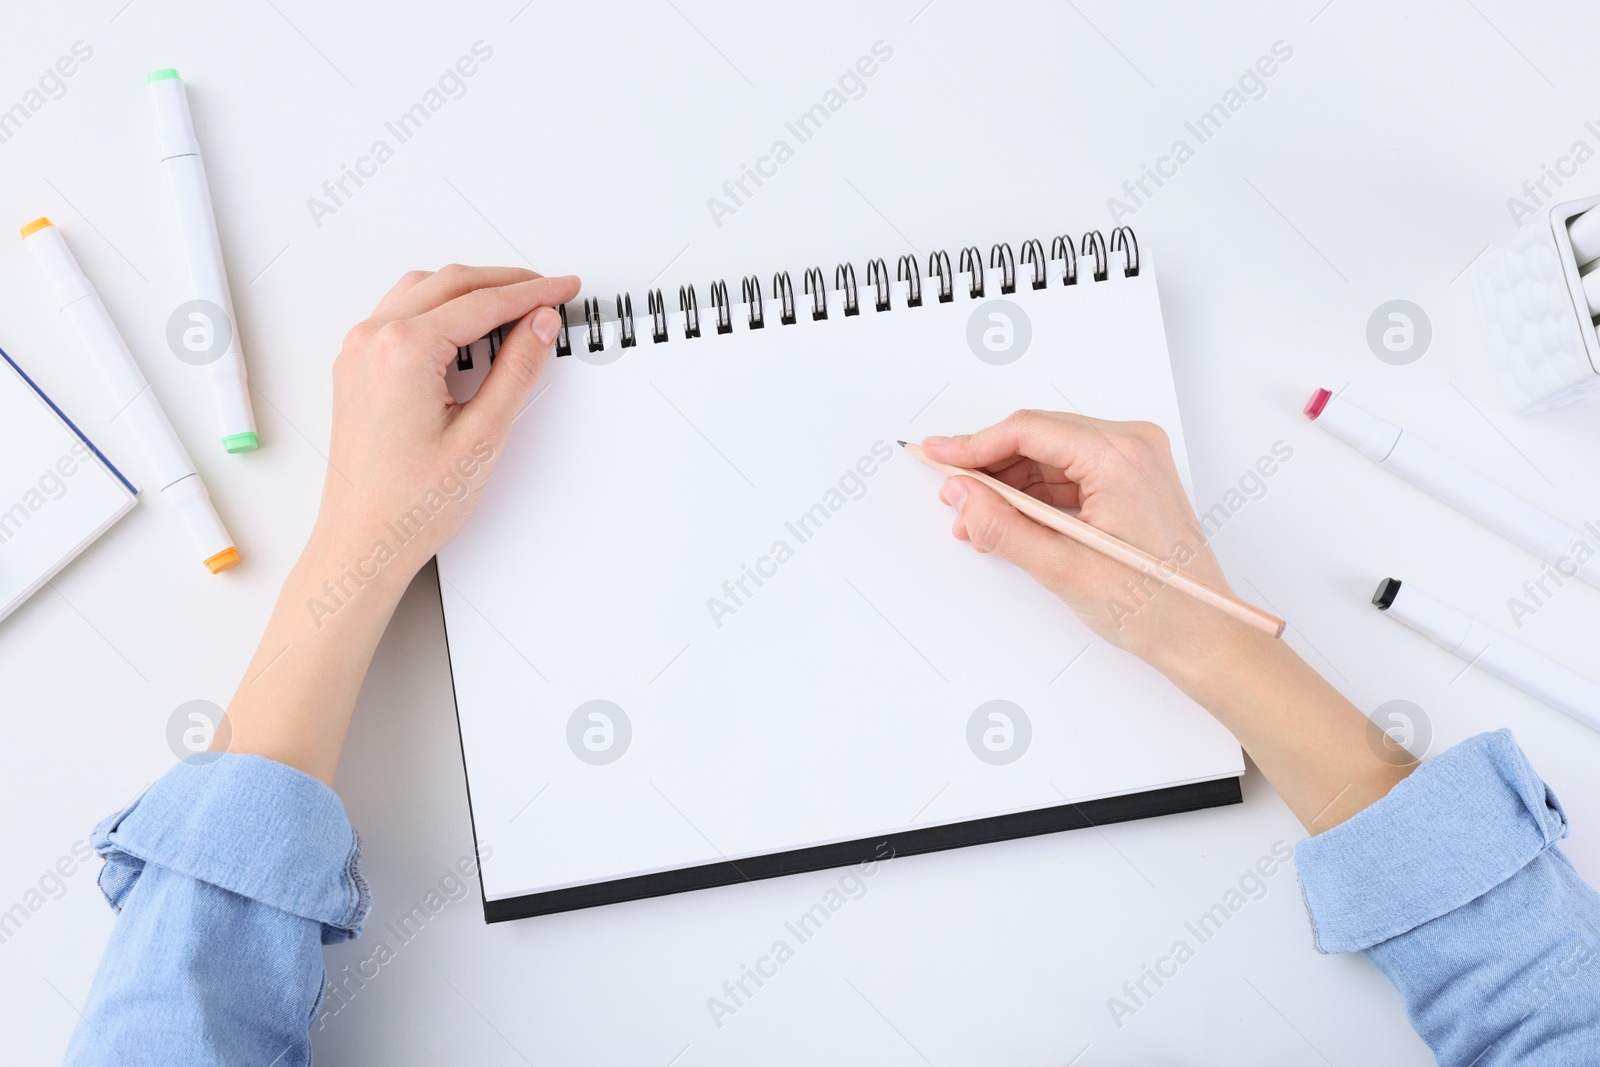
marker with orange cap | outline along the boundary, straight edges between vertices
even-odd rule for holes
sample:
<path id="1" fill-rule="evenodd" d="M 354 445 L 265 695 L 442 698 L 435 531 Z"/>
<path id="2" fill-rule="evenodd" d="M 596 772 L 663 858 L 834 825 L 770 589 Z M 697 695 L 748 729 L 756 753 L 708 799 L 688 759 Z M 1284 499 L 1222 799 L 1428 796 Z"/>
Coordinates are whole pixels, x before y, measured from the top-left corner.
<path id="1" fill-rule="evenodd" d="M 113 418 L 128 420 L 149 464 L 153 481 L 190 528 L 208 569 L 217 574 L 239 562 L 238 552 L 216 512 L 196 469 L 95 289 L 81 269 L 59 230 L 46 218 L 39 218 L 21 228 L 22 239 L 50 283 L 61 309 L 84 344 L 110 390 L 119 413 Z"/>

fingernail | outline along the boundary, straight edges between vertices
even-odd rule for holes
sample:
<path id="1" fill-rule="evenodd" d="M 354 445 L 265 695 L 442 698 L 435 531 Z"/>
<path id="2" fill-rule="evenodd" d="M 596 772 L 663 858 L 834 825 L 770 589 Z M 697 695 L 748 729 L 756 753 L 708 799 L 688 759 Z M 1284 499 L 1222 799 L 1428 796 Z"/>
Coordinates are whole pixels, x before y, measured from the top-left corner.
<path id="1" fill-rule="evenodd" d="M 547 307 L 538 310 L 534 315 L 530 325 L 533 331 L 543 344 L 548 345 L 553 343 L 560 329 L 560 315 L 554 310 Z"/>
<path id="2" fill-rule="evenodd" d="M 922 444 L 925 446 L 941 446 L 947 443 L 951 439 L 946 436 L 928 436 L 923 439 Z"/>
<path id="3" fill-rule="evenodd" d="M 948 480 L 941 491 L 941 499 L 959 512 L 962 508 L 968 496 L 968 490 L 964 483 L 958 479 Z"/>

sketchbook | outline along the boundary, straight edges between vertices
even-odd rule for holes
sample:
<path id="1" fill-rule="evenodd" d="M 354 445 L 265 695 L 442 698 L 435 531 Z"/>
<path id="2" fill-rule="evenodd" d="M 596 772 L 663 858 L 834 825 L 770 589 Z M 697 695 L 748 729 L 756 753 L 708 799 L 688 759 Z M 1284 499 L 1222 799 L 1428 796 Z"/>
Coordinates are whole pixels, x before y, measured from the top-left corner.
<path id="1" fill-rule="evenodd" d="M 1098 639 L 1059 601 L 1011 566 L 952 538 L 937 476 L 895 446 L 895 439 L 973 431 L 1026 407 L 1161 424 L 1187 480 L 1187 464 L 1153 271 L 1130 229 L 1111 233 L 962 250 L 802 272 L 695 287 L 565 307 L 557 354 L 513 430 L 473 524 L 438 556 L 438 574 L 474 832 L 481 852 L 485 920 L 497 921 L 1240 801 L 1241 752 L 1235 740 L 1153 669 Z M 499 349 L 500 331 L 460 351 L 448 378 L 454 396 L 469 398 Z"/>
<path id="2" fill-rule="evenodd" d="M 8 355 L 0 350 L 0 619 L 4 619 L 134 506 L 138 492 Z"/>

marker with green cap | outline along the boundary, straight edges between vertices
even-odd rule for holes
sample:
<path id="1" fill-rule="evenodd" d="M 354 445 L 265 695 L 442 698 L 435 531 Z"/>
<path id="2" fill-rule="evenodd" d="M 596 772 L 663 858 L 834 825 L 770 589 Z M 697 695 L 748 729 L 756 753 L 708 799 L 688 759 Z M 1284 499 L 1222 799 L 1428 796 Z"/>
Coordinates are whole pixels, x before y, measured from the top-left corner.
<path id="1" fill-rule="evenodd" d="M 177 228 L 188 268 L 192 298 L 178 309 L 169 325 L 169 341 L 176 355 L 184 361 L 207 367 L 211 375 L 221 418 L 222 440 L 227 453 L 251 452 L 259 445 L 246 370 L 204 165 L 193 128 L 185 86 L 176 69 L 166 68 L 149 73 L 146 84 L 156 113 L 160 160 L 167 176 L 177 217 Z"/>

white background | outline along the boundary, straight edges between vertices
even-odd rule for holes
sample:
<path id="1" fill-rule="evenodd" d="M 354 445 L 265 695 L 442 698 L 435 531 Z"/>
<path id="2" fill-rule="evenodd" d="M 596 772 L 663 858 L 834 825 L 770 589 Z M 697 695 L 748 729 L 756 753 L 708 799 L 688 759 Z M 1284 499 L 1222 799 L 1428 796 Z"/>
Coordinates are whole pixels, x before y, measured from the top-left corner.
<path id="1" fill-rule="evenodd" d="M 1107 198 L 1159 156 L 1280 39 L 1294 57 L 1129 220 L 1161 256 L 1163 300 L 1199 506 L 1208 507 L 1280 439 L 1295 455 L 1215 541 L 1239 589 L 1290 619 L 1287 639 L 1366 711 L 1400 698 L 1424 708 L 1431 753 L 1482 730 L 1510 726 L 1575 820 L 1567 852 L 1590 879 L 1600 879 L 1600 738 L 1435 648 L 1367 605 L 1377 579 L 1393 573 L 1507 628 L 1507 601 L 1540 564 L 1396 480 L 1300 418 L 1313 387 L 1339 388 L 1570 520 L 1600 519 L 1593 410 L 1516 418 L 1495 392 L 1465 268 L 1516 229 L 1505 201 L 1593 132 L 1600 14 L 1575 0 L 1531 8 L 1502 1 L 1179 4 L 804 4 L 778 14 L 698 0 L 628 4 L 201 2 L 111 1 L 10 9 L 0 36 L 0 109 L 18 100 L 79 39 L 94 57 L 0 149 L 0 221 L 11 227 L 45 213 L 61 224 L 194 454 L 247 559 L 224 578 L 205 574 L 171 511 L 149 501 L 0 627 L 1 910 L 19 901 L 92 825 L 168 767 L 167 718 L 186 700 L 227 701 L 315 511 L 330 420 L 328 365 L 344 333 L 406 268 L 492 261 L 581 273 L 594 294 L 808 266 L 1108 226 Z M 1395 992 L 1365 960 L 1315 954 L 1292 871 L 1282 871 L 1134 1015 L 1115 1025 L 1106 1004 L 1297 824 L 1254 771 L 1240 807 L 898 861 L 887 866 L 720 1029 L 705 1004 L 839 879 L 829 872 L 486 928 L 474 896 L 445 908 L 315 1039 L 323 1063 L 630 1063 L 1429 1063 Z M 471 847 L 439 610 L 430 570 L 399 609 L 365 686 L 338 786 L 364 842 L 375 929 L 411 909 Z M 190 82 L 251 368 L 264 448 L 243 458 L 221 453 L 204 376 L 164 350 L 165 317 L 186 295 L 142 79 L 169 64 Z M 113 921 L 85 868 L 0 947 L 0 1025 L 16 1062 L 59 1059 Z M 139 456 L 17 242 L 0 241 L 0 341 L 138 482 Z M 315 225 L 305 203 L 481 39 L 494 56 L 338 213 Z M 705 203 L 881 39 L 894 56 L 748 203 L 717 227 Z M 1518 631 L 1531 644 L 1588 672 L 1600 592 L 1569 585 Z M 1392 298 L 1415 300 L 1433 319 L 1432 348 L 1409 367 L 1380 363 L 1364 341 L 1370 312 Z M 327 955 L 333 972 L 371 953 L 372 934 Z M 1572 197 L 1600 190 L 1597 160 L 1567 184 Z"/>

